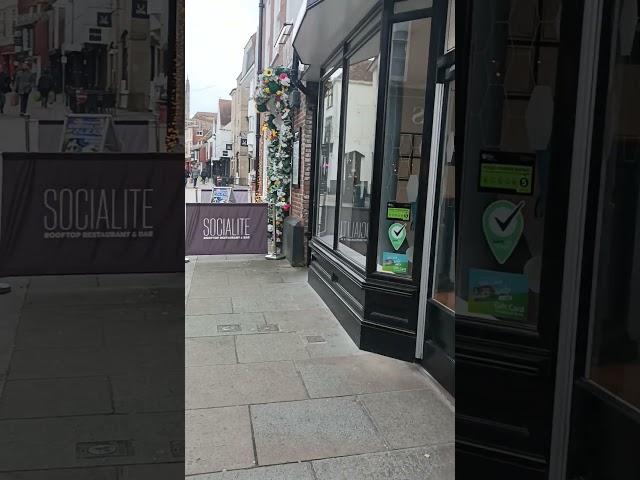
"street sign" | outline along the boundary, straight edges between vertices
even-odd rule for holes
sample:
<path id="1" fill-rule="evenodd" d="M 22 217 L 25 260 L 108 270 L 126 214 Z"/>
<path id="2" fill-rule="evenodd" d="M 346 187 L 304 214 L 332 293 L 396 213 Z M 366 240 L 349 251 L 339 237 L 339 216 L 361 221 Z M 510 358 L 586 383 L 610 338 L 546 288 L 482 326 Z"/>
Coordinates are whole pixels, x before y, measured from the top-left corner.
<path id="1" fill-rule="evenodd" d="M 66 55 L 62 55 L 61 58 L 61 63 L 63 64 L 67 64 L 67 61 L 68 59 Z"/>

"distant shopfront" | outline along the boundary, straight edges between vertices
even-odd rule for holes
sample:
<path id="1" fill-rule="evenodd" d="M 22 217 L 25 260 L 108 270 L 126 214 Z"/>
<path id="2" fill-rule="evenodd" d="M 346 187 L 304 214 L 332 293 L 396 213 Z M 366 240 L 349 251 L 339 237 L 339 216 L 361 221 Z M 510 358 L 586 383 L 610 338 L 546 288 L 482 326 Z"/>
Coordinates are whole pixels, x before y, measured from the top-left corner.
<path id="1" fill-rule="evenodd" d="M 309 280 L 360 348 L 411 361 L 419 359 L 429 372 L 453 394 L 454 388 L 454 324 L 455 164 L 453 148 L 455 82 L 453 1 L 409 0 L 361 0 L 348 2 L 325 0 L 308 3 L 304 18 L 295 26 L 294 45 L 302 63 L 306 65 L 302 80 L 319 82 L 318 120 L 315 136 L 314 206 Z"/>

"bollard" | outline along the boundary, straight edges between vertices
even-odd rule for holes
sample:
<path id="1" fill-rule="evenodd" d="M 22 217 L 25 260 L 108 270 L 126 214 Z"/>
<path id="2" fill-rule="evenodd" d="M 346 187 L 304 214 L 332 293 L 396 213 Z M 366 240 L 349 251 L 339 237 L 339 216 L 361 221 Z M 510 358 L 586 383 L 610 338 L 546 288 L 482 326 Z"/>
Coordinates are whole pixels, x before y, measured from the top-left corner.
<path id="1" fill-rule="evenodd" d="M 264 258 L 271 260 L 280 260 L 285 258 L 282 252 L 278 252 L 277 243 L 277 238 L 276 215 L 277 211 L 275 202 L 272 205 L 273 233 L 273 250 L 271 254 L 267 254 Z"/>

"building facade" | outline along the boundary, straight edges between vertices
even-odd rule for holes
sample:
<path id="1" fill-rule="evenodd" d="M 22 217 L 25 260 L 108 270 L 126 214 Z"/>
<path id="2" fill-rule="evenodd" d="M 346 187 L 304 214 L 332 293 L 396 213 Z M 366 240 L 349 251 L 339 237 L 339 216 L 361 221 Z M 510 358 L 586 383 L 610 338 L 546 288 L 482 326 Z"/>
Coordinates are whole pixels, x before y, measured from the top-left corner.
<path id="1" fill-rule="evenodd" d="M 15 39 L 16 26 L 15 28 L 18 12 L 18 4 L 17 0 L 0 0 L 0 61 L 7 72 L 13 76 L 15 69 L 14 63 L 15 59 L 15 46 L 16 38 Z"/>

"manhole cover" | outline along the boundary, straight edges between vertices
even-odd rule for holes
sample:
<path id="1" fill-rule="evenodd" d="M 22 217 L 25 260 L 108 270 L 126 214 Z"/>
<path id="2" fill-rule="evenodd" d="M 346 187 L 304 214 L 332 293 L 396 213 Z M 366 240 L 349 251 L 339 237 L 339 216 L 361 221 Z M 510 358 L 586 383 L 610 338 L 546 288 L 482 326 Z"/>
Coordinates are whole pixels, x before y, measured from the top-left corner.
<path id="1" fill-rule="evenodd" d="M 171 441 L 170 443 L 171 453 L 173 457 L 178 458 L 184 458 L 185 445 L 183 441 Z"/>
<path id="2" fill-rule="evenodd" d="M 306 339 L 309 344 L 315 344 L 322 343 L 326 343 L 326 341 L 324 337 L 317 335 L 315 336 L 306 336 Z"/>
<path id="3" fill-rule="evenodd" d="M 279 332 L 279 326 L 276 324 L 268 324 L 266 325 L 258 325 L 258 332 L 263 332 L 261 333 L 268 332 Z"/>
<path id="4" fill-rule="evenodd" d="M 133 456 L 133 446 L 131 441 L 127 440 L 112 440 L 108 441 L 88 442 L 81 442 L 76 445 L 76 457 L 84 459 L 93 458 L 126 457 L 125 456 Z"/>
<path id="5" fill-rule="evenodd" d="M 220 333 L 239 332 L 241 331 L 241 326 L 238 324 L 233 324 L 229 325 L 219 325 L 216 330 Z"/>

